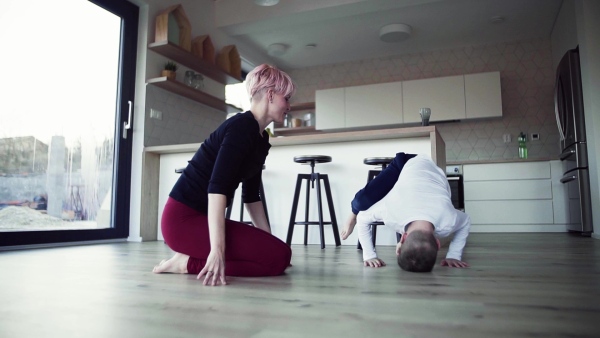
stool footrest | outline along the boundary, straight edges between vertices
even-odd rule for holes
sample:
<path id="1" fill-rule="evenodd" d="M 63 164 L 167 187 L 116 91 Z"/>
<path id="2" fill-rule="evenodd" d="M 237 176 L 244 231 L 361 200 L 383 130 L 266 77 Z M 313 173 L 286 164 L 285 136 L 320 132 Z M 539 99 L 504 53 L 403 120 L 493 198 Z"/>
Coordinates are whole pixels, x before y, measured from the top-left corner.
<path id="1" fill-rule="evenodd" d="M 293 224 L 302 225 L 318 225 L 322 224 L 324 225 L 329 224 L 333 224 L 333 222 L 328 222 L 310 221 L 307 222 L 305 221 L 301 222 L 296 222 Z"/>

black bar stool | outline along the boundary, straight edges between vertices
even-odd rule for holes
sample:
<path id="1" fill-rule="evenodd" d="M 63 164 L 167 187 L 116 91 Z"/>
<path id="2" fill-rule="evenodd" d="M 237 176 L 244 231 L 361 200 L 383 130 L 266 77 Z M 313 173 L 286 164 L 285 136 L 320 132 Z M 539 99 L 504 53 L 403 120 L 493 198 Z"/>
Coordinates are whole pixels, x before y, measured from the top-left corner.
<path id="1" fill-rule="evenodd" d="M 368 174 L 368 178 L 367 182 L 369 182 L 373 179 L 393 161 L 395 157 L 367 157 L 369 158 L 364 158 L 363 163 L 368 165 L 381 166 L 381 170 L 369 170 Z M 377 225 L 384 225 L 384 222 L 375 222 L 368 224 L 371 226 L 372 240 L 373 245 L 375 248 L 376 242 Z M 357 249 L 362 250 L 362 247 L 359 240 L 357 244 Z M 401 235 L 396 232 L 396 237 L 398 242 L 400 241 Z"/>
<path id="2" fill-rule="evenodd" d="M 270 221 L 269 219 L 267 207 L 265 195 L 262 179 L 259 188 L 259 193 L 262 203 L 264 211 L 267 221 L 270 227 Z M 242 199 L 240 197 L 240 211 L 239 222 L 248 224 L 252 224 L 252 222 L 250 221 L 245 221 L 244 218 L 244 204 Z M 230 219 L 234 202 L 233 198 L 231 204 L 226 210 L 226 219 Z M 263 165 L 262 169 L 264 170 L 265 169 L 265 165 Z"/>
<path id="3" fill-rule="evenodd" d="M 288 230 L 286 243 L 290 246 L 295 224 L 305 225 L 304 234 L 304 245 L 307 245 L 308 235 L 308 225 L 319 225 L 321 245 L 321 249 L 325 249 L 324 228 L 325 223 L 332 225 L 336 246 L 340 246 L 341 244 L 334 208 L 329 181 L 328 175 L 324 174 L 315 173 L 314 168 L 316 163 L 327 163 L 332 161 L 331 156 L 315 155 L 304 155 L 294 157 L 294 162 L 304 164 L 310 164 L 311 168 L 311 174 L 298 174 L 297 178 L 290 220 Z M 304 221 L 296 221 L 296 216 L 300 192 L 303 180 L 306 180 L 306 193 L 305 216 Z M 309 221 L 310 191 L 311 185 L 314 188 L 316 182 L 316 188 L 318 212 L 319 221 Z M 325 189 L 331 222 L 324 222 L 323 219 L 321 191 L 321 180 L 323 182 Z"/>

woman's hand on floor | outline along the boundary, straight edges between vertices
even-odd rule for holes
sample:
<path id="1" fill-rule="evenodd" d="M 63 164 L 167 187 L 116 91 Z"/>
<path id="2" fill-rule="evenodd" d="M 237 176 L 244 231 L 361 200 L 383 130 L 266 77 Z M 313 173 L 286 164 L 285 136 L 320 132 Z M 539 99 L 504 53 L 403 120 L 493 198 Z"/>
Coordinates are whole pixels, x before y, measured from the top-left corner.
<path id="1" fill-rule="evenodd" d="M 211 250 L 207 258 L 205 267 L 201 270 L 196 279 L 200 279 L 204 276 L 203 284 L 205 285 L 216 286 L 220 284 L 223 285 L 227 285 L 225 274 L 225 266 L 224 253 L 217 250 Z"/>

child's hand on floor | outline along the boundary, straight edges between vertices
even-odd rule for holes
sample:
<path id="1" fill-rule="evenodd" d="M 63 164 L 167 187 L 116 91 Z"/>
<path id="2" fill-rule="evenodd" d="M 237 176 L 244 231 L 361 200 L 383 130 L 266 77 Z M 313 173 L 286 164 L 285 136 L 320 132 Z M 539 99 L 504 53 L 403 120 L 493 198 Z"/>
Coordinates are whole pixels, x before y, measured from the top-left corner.
<path id="1" fill-rule="evenodd" d="M 378 258 L 374 258 L 364 261 L 364 264 L 365 266 L 377 268 L 382 267 L 386 265 L 385 262 Z"/>
<path id="2" fill-rule="evenodd" d="M 453 259 L 443 259 L 441 262 L 441 266 L 445 266 L 461 268 L 465 268 L 469 267 L 469 264 L 465 262 L 459 260 Z"/>

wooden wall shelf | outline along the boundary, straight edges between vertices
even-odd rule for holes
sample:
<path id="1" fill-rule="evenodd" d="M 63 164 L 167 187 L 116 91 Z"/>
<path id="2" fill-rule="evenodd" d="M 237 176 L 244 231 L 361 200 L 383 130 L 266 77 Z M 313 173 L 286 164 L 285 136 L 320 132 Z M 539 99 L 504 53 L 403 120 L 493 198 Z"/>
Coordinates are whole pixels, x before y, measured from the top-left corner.
<path id="1" fill-rule="evenodd" d="M 311 134 L 316 133 L 321 131 L 316 131 L 314 126 L 308 126 L 306 127 L 284 128 L 274 128 L 274 134 L 277 136 L 295 135 L 306 134 Z"/>
<path id="2" fill-rule="evenodd" d="M 274 122 L 274 132 L 276 132 L 276 135 L 283 135 L 305 133 L 312 133 L 317 132 L 314 126 L 307 126 L 292 128 L 287 128 L 283 126 L 283 123 Z M 302 111 L 313 110 L 314 112 L 315 106 L 315 102 L 306 102 L 302 103 L 294 103 L 290 105 L 290 109 L 289 114 L 293 117 L 299 117 Z"/>
<path id="3" fill-rule="evenodd" d="M 206 93 L 188 86 L 176 80 L 171 80 L 166 77 L 160 77 L 147 80 L 147 84 L 153 85 L 163 89 L 182 96 L 221 111 L 228 113 L 240 112 L 240 109 L 226 103 L 222 100 Z"/>
<path id="4" fill-rule="evenodd" d="M 290 111 L 294 111 L 307 110 L 315 109 L 316 105 L 315 106 L 315 102 L 307 102 L 305 103 L 297 103 L 291 104 L 290 109 Z"/>
<path id="5" fill-rule="evenodd" d="M 153 51 L 166 57 L 176 62 L 200 73 L 222 84 L 234 84 L 242 82 L 242 80 L 231 75 L 220 69 L 215 65 L 197 56 L 178 46 L 167 41 L 163 41 L 159 42 L 155 42 L 150 44 L 148 48 Z"/>

